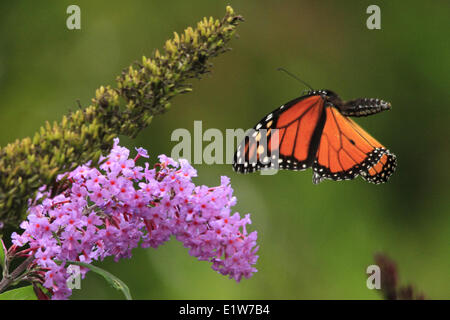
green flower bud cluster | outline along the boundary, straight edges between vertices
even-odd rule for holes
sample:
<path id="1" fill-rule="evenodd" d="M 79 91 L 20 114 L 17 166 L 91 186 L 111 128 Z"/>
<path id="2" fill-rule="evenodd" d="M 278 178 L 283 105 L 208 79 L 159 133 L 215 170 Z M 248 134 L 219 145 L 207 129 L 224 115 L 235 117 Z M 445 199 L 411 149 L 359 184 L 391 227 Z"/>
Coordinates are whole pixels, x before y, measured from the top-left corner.
<path id="1" fill-rule="evenodd" d="M 207 60 L 228 50 L 226 45 L 233 35 L 236 27 L 242 18 L 234 13 L 232 8 L 228 6 L 225 17 L 221 20 L 211 18 L 200 21 L 195 29 L 189 27 L 180 35 L 175 33 L 173 39 L 166 41 L 163 52 L 156 50 L 151 58 L 143 57 L 142 62 L 129 67 L 117 79 L 117 88 L 101 87 L 97 90 L 90 106 L 68 114 L 58 123 L 46 123 L 33 137 L 15 141 L 0 149 L 0 221 L 9 226 L 16 226 L 26 215 L 28 199 L 33 198 L 42 185 L 54 185 L 57 174 L 72 170 L 77 166 L 91 160 L 96 163 L 102 153 L 107 153 L 112 146 L 113 138 L 119 135 L 134 137 L 151 122 L 153 116 L 164 112 L 169 108 L 171 99 L 178 94 L 191 91 L 191 86 L 185 82 L 189 79 L 201 77 L 211 67 Z"/>

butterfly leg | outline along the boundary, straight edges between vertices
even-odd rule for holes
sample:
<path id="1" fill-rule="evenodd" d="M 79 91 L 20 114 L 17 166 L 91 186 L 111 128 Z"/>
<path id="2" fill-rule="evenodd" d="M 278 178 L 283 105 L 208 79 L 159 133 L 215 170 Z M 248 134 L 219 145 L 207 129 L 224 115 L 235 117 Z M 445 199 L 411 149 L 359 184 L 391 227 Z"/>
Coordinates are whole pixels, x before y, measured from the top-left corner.
<path id="1" fill-rule="evenodd" d="M 313 172 L 312 180 L 313 184 L 317 184 L 316 185 L 322 182 L 325 178 L 323 176 L 316 172 Z"/>
<path id="2" fill-rule="evenodd" d="M 381 112 L 387 110 L 391 109 L 391 104 L 383 100 L 371 98 L 361 98 L 345 102 L 338 107 L 341 113 L 345 116 L 358 117 L 367 116 Z"/>

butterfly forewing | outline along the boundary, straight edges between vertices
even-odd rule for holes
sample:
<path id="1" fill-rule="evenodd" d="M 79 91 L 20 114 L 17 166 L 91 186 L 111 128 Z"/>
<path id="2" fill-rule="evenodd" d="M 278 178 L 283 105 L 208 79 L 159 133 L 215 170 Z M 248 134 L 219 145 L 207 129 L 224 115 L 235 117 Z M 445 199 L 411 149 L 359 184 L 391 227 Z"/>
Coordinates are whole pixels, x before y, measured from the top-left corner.
<path id="1" fill-rule="evenodd" d="M 315 150 L 311 151 L 312 142 L 315 131 L 323 112 L 324 104 L 321 95 L 311 94 L 293 100 L 283 105 L 279 108 L 266 116 L 249 132 L 246 135 L 246 137 L 238 147 L 234 160 L 233 167 L 236 171 L 245 173 L 273 166 L 274 161 L 264 161 L 266 156 L 270 160 L 276 160 L 275 168 L 298 170 L 303 170 L 311 166 L 314 158 Z"/>

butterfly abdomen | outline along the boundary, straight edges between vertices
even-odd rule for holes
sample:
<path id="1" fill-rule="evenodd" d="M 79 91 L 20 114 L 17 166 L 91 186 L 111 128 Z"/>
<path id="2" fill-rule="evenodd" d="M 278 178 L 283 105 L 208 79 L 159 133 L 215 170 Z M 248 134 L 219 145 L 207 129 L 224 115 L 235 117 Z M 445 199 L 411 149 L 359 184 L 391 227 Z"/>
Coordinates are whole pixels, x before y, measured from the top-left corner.
<path id="1" fill-rule="evenodd" d="M 343 103 L 339 108 L 341 112 L 344 116 L 360 117 L 367 116 L 381 112 L 390 109 L 391 107 L 390 103 L 383 100 L 372 98 L 360 98 Z"/>

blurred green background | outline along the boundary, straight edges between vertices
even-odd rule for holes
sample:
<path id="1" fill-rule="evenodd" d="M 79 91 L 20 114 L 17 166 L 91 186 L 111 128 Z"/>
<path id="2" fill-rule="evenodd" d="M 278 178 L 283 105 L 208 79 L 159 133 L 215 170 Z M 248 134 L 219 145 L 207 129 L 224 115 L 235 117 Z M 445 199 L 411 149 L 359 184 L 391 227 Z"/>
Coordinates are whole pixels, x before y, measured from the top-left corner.
<path id="1" fill-rule="evenodd" d="M 122 142 L 129 146 L 144 146 L 155 156 L 161 153 L 169 154 L 176 143 L 170 141 L 171 132 L 178 127 L 193 130 L 193 120 L 203 120 L 203 129 L 249 128 L 269 112 L 302 93 L 305 87 L 274 69 L 283 66 L 318 89 L 333 89 L 345 100 L 360 97 L 377 97 L 392 102 L 392 111 L 357 121 L 398 156 L 398 168 L 388 183 L 381 185 L 368 184 L 359 178 L 353 181 L 335 182 L 327 181 L 317 186 L 311 184 L 311 172 L 282 172 L 273 176 L 235 174 L 230 165 L 195 165 L 199 173 L 197 184 L 218 185 L 220 175 L 230 175 L 238 202 L 236 211 L 252 214 L 252 230 L 258 230 L 260 249 L 256 275 L 238 284 L 214 272 L 206 262 L 197 262 L 175 239 L 158 249 L 135 249 L 133 258 L 116 263 L 109 259 L 99 264 L 126 282 L 136 299 L 379 299 L 378 292 L 367 289 L 365 269 L 372 263 L 374 252 L 385 252 L 398 262 L 401 283 L 412 283 L 430 298 L 450 298 L 449 275 L 450 214 L 449 196 L 449 92 L 450 50 L 448 36 L 450 7 L 448 1 L 345 1 L 228 1 L 246 20 L 238 29 L 239 38 L 232 41 L 233 50 L 214 60 L 213 73 L 194 83 L 194 93 L 175 98 L 170 111 L 159 117 L 133 141 L 122 137 Z M 100 85 L 115 84 L 115 76 L 132 62 L 162 46 L 165 40 L 206 16 L 223 17 L 226 2 L 206 0 L 186 1 L 28 1 L 0 2 L 0 145 L 31 135 L 47 120 L 59 120 L 68 110 L 77 108 L 77 98 L 86 106 Z M 122 295 L 91 272 L 82 283 L 82 290 L 73 292 L 73 299 L 121 299 Z M 66 28 L 66 7 L 77 3 L 81 8 L 81 30 L 71 31 Z M 371 3 L 381 6 L 381 30 L 368 30 L 366 9 Z"/>

